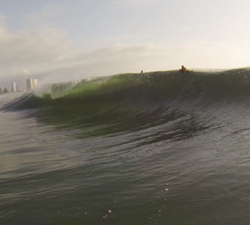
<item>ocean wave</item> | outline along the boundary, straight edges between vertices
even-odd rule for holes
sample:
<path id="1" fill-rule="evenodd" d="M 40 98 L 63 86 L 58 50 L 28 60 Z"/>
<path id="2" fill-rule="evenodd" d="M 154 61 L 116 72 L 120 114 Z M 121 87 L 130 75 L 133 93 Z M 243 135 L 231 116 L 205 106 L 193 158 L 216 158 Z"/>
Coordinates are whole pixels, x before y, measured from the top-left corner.
<path id="1" fill-rule="evenodd" d="M 1 109 L 10 110 L 24 110 L 28 109 L 52 107 L 67 108 L 84 108 L 89 104 L 96 107 L 106 105 L 116 105 L 117 107 L 132 106 L 136 106 L 147 107 L 147 105 L 153 107 L 161 107 L 173 101 L 178 101 L 183 103 L 188 102 L 198 102 L 204 104 L 207 102 L 214 103 L 221 100 L 228 101 L 238 100 L 242 98 L 248 98 L 250 95 L 250 69 L 235 69 L 231 70 L 217 72 L 203 71 L 191 71 L 186 76 L 179 71 L 164 71 L 135 74 L 123 74 L 105 77 L 101 77 L 88 80 L 83 80 L 80 82 L 74 82 L 47 84 L 34 92 L 26 94 L 12 102 L 4 105 Z"/>
<path id="2" fill-rule="evenodd" d="M 47 84 L 38 91 L 27 93 L 20 97 L 2 106 L 0 110 L 9 111 L 19 111 L 24 112 L 23 115 L 36 117 L 38 122 L 52 125 L 56 125 L 56 127 L 73 129 L 81 132 L 80 137 L 87 135 L 119 134 L 119 132 L 130 132 L 136 130 L 155 129 L 153 128 L 162 129 L 163 133 L 169 130 L 169 138 L 173 139 L 184 138 L 211 129 L 215 126 L 222 126 L 217 124 L 219 120 L 212 117 L 226 117 L 230 114 L 237 115 L 241 109 L 245 112 L 244 107 L 250 103 L 250 69 L 234 69 L 236 70 L 218 71 L 190 71 L 186 75 L 177 70 L 171 71 L 162 71 L 138 74 L 123 74 L 105 77 L 94 78 L 90 80 L 83 80 L 79 82 L 74 82 Z"/>

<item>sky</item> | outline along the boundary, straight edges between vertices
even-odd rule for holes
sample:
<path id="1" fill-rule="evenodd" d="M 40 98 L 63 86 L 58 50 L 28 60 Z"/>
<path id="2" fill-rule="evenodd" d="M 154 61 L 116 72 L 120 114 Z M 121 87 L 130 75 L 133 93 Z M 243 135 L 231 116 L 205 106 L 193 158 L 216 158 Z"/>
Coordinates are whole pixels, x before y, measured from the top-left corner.
<path id="1" fill-rule="evenodd" d="M 40 83 L 57 82 L 82 79 L 91 77 L 143 71 L 157 71 L 179 69 L 181 65 L 194 69 L 223 69 L 249 67 L 250 53 L 250 0 L 244 0 L 127 0 L 45 0 L 41 1 L 35 0 L 2 0 L 0 6 L 0 87 L 9 84 L 14 81 L 24 86 L 26 78 L 38 78 Z"/>

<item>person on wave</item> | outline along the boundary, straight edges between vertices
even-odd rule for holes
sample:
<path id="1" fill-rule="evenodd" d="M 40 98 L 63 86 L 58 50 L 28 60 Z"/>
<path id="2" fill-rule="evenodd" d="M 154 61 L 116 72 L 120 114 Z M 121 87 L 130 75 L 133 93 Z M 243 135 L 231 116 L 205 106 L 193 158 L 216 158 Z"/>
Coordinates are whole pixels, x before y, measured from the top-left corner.
<path id="1" fill-rule="evenodd" d="M 187 68 L 182 65 L 181 68 L 181 72 L 185 74 L 188 74 L 188 70 L 186 69 Z"/>

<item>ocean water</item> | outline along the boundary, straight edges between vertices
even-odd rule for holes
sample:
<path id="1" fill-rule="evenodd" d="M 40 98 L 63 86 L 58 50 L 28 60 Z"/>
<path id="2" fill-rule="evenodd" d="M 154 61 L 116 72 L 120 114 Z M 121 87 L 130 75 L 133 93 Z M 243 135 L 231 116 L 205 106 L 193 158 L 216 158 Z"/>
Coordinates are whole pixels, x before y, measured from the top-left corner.
<path id="1" fill-rule="evenodd" d="M 222 225 L 249 224 L 250 218 L 250 69 L 244 68 L 217 72 L 205 71 L 191 71 L 186 76 L 178 71 L 163 71 L 138 74 L 123 74 L 74 82 L 49 84 L 39 87 L 35 92 L 0 95 L 0 225 L 25 225 L 29 224 L 46 225 L 96 225 L 100 224 L 121 225 L 171 224 L 188 225 Z"/>

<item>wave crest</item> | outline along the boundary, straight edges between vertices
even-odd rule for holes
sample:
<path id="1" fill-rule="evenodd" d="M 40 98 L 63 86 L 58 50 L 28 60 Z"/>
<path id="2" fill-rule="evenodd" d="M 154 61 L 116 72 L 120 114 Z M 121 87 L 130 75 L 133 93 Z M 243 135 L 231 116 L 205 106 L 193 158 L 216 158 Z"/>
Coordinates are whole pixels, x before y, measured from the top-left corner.
<path id="1" fill-rule="evenodd" d="M 116 110 L 123 110 L 134 109 L 148 111 L 155 107 L 162 108 L 168 107 L 172 103 L 186 104 L 189 103 L 202 105 L 206 105 L 217 103 L 221 101 L 231 101 L 247 99 L 250 97 L 250 69 L 236 69 L 217 72 L 191 71 L 187 76 L 178 71 L 162 71 L 138 74 L 123 74 L 105 77 L 101 77 L 88 80 L 83 80 L 80 82 L 74 82 L 47 84 L 42 87 L 34 93 L 26 94 L 13 102 L 4 105 L 1 109 L 10 110 L 22 110 L 40 108 L 55 108 L 74 111 L 72 110 L 76 109 L 86 110 L 91 104 L 91 108 L 100 109 L 106 108 L 107 110 L 111 108 L 116 108 Z"/>

